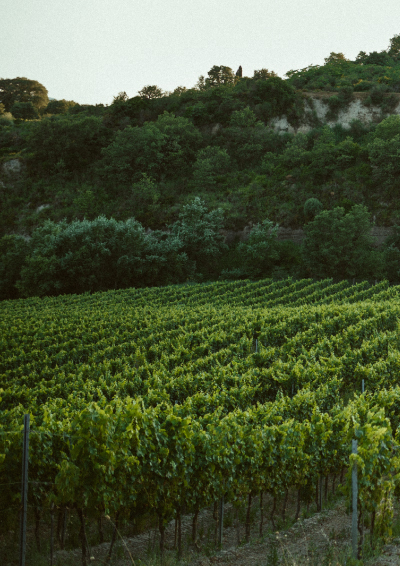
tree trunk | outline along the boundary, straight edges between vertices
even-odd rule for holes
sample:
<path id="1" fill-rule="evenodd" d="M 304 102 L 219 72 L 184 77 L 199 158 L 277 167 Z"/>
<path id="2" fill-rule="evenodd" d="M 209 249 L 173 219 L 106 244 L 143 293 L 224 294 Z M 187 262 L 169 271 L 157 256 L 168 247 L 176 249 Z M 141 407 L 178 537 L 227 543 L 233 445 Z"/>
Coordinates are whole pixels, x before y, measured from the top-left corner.
<path id="1" fill-rule="evenodd" d="M 245 535 L 245 539 L 247 543 L 250 541 L 250 536 L 251 518 L 250 514 L 251 512 L 252 496 L 250 493 L 248 496 L 248 503 L 246 517 Z"/>
<path id="2" fill-rule="evenodd" d="M 165 540 L 165 528 L 163 515 L 160 513 L 158 515 L 159 519 L 159 523 L 160 541 L 160 545 L 161 561 L 163 564 L 164 560 Z"/>
<path id="3" fill-rule="evenodd" d="M 301 506 L 301 489 L 298 489 L 297 496 L 297 505 L 295 517 L 295 521 L 297 521 L 299 518 Z"/>
<path id="4" fill-rule="evenodd" d="M 197 525 L 199 512 L 199 508 L 196 508 L 195 511 L 193 518 L 192 525 L 192 542 L 195 546 L 197 543 Z"/>
<path id="5" fill-rule="evenodd" d="M 68 514 L 68 510 L 65 508 L 63 511 L 63 519 L 61 533 L 60 546 L 61 550 L 64 550 L 67 529 L 68 519 L 69 518 Z"/>
<path id="6" fill-rule="evenodd" d="M 274 520 L 274 516 L 276 509 L 276 498 L 274 495 L 273 499 L 273 503 L 272 510 L 270 516 L 271 523 L 274 530 L 276 529 L 275 523 Z"/>
<path id="7" fill-rule="evenodd" d="M 178 525 L 178 516 L 175 517 L 174 535 L 174 541 L 173 548 L 175 551 L 177 547 L 177 543 Z"/>
<path id="8" fill-rule="evenodd" d="M 110 562 L 114 545 L 116 541 L 118 532 L 119 516 L 119 512 L 117 512 L 115 518 L 115 522 L 111 541 L 109 549 L 106 560 L 107 563 Z"/>
<path id="9" fill-rule="evenodd" d="M 219 521 L 218 506 L 218 502 L 214 502 L 213 515 L 213 517 L 215 521 L 214 543 L 216 547 L 218 544 L 218 535 Z"/>
<path id="10" fill-rule="evenodd" d="M 63 523 L 64 509 L 62 508 L 60 509 L 59 510 L 57 516 L 57 521 L 56 538 L 59 544 L 60 544 L 61 540 L 61 536 Z"/>
<path id="11" fill-rule="evenodd" d="M 237 546 L 239 546 L 241 542 L 240 523 L 239 512 L 239 508 L 236 508 L 235 511 L 235 520 L 236 526 L 235 524 L 236 530 L 236 538 Z"/>
<path id="12" fill-rule="evenodd" d="M 325 478 L 325 482 L 324 497 L 326 503 L 328 496 L 328 481 L 329 477 L 328 474 Z"/>
<path id="13" fill-rule="evenodd" d="M 371 514 L 371 521 L 370 534 L 371 546 L 374 550 L 375 545 L 374 542 L 374 531 L 375 523 L 376 511 L 373 511 Z"/>
<path id="14" fill-rule="evenodd" d="M 358 546 L 358 559 L 361 559 L 362 557 L 363 542 L 364 536 L 364 524 L 362 510 L 360 509 L 358 516 L 358 529 L 360 536 L 359 535 Z"/>
<path id="15" fill-rule="evenodd" d="M 182 556 L 182 538 L 181 519 L 181 510 L 179 510 L 178 521 L 178 558 L 179 560 Z"/>
<path id="16" fill-rule="evenodd" d="M 98 518 L 97 525 L 98 523 L 98 530 L 99 540 L 99 544 L 105 543 L 104 542 L 104 537 L 103 524 L 103 520 L 102 513 Z"/>
<path id="17" fill-rule="evenodd" d="M 40 525 L 41 513 L 39 507 L 35 507 L 34 509 L 35 521 L 35 537 L 37 549 L 40 553 L 41 550 L 40 535 Z"/>
<path id="18" fill-rule="evenodd" d="M 288 499 L 288 488 L 285 493 L 284 501 L 283 506 L 282 513 L 282 517 L 283 521 L 285 521 L 286 515 L 286 511 Z"/>
<path id="19" fill-rule="evenodd" d="M 80 538 L 81 542 L 82 560 L 82 566 L 87 566 L 87 549 L 86 538 L 85 523 L 85 519 L 83 514 L 83 510 L 81 508 L 77 508 L 76 510 L 80 523 Z"/>
<path id="20" fill-rule="evenodd" d="M 319 476 L 316 481 L 316 507 L 318 513 L 321 509 L 320 508 L 319 489 Z"/>
<path id="21" fill-rule="evenodd" d="M 341 468 L 340 480 L 340 484 L 343 485 L 344 473 L 344 467 Z"/>
<path id="22" fill-rule="evenodd" d="M 259 535 L 261 537 L 263 537 L 263 521 L 264 517 L 263 498 L 263 493 L 261 490 L 260 495 L 260 516 Z"/>
<path id="23" fill-rule="evenodd" d="M 332 494 L 335 495 L 335 486 L 336 476 L 334 473 L 332 483 Z"/>

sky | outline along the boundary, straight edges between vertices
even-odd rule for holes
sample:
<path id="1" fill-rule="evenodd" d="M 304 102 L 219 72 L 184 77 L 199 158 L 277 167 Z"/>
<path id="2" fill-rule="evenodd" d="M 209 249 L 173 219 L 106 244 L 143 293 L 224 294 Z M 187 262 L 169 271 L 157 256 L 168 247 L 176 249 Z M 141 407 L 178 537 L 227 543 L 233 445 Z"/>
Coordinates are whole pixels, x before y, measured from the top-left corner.
<path id="1" fill-rule="evenodd" d="M 73 100 L 82 104 L 111 104 L 115 95 L 124 90 L 131 98 L 145 85 L 157 85 L 165 91 L 171 91 L 178 86 L 194 87 L 200 75 L 205 75 L 213 65 L 225 65 L 236 71 L 241 64 L 244 76 L 252 76 L 255 69 L 268 68 L 282 77 L 290 70 L 322 63 L 331 52 L 343 52 L 347 58 L 354 59 L 360 51 L 380 51 L 388 47 L 390 38 L 400 33 L 400 0 L 189 0 L 1 0 L 0 78 L 26 77 L 37 80 L 45 86 L 51 98 Z"/>

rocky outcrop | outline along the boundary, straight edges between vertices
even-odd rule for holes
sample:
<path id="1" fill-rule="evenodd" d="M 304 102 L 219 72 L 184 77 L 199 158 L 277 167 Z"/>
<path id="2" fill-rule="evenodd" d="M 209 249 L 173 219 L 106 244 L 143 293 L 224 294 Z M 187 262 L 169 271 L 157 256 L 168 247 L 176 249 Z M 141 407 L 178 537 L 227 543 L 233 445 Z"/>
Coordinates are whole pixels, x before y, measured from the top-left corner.
<path id="1" fill-rule="evenodd" d="M 378 106 L 369 105 L 365 104 L 369 94 L 367 93 L 354 93 L 353 98 L 348 104 L 339 111 L 335 119 L 329 119 L 329 107 L 327 103 L 328 99 L 338 93 L 304 93 L 306 100 L 304 117 L 300 124 L 293 126 L 285 115 L 271 120 L 269 125 L 277 131 L 281 133 L 306 133 L 315 127 L 316 123 L 325 124 L 332 126 L 339 124 L 345 128 L 349 128 L 352 121 L 357 120 L 365 124 L 381 121 L 385 116 L 395 114 L 400 115 L 400 94 L 390 94 L 398 99 L 397 104 L 389 114 L 383 114 L 382 109 Z"/>
<path id="2" fill-rule="evenodd" d="M 20 159 L 15 158 L 4 162 L 1 168 L 2 173 L 7 176 L 15 176 L 19 175 L 22 171 L 23 167 L 22 163 Z"/>

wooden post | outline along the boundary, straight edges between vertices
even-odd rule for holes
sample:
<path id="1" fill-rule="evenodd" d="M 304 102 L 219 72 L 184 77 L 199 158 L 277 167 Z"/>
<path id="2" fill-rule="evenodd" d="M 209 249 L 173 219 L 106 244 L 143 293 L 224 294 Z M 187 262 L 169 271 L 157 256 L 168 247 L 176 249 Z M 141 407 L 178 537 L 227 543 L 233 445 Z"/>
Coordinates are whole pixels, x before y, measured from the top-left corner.
<path id="1" fill-rule="evenodd" d="M 353 557 L 357 560 L 358 552 L 358 542 L 357 519 L 358 519 L 357 514 L 358 487 L 357 480 L 357 466 L 354 462 L 352 472 L 352 547 Z M 357 440 L 352 440 L 352 454 L 357 454 Z"/>
<path id="2" fill-rule="evenodd" d="M 21 507 L 20 530 L 20 549 L 19 566 L 25 566 L 26 546 L 26 533 L 27 511 L 28 476 L 29 445 L 30 415 L 28 414 L 24 416 L 23 444 L 22 459 L 22 468 L 21 491 Z"/>

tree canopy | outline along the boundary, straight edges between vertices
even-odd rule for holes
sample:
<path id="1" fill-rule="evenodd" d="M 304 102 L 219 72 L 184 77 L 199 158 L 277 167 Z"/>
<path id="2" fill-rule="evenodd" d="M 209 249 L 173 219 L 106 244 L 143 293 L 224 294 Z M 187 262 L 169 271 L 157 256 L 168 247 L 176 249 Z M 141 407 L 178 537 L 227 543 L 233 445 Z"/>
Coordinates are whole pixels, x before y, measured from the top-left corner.
<path id="1" fill-rule="evenodd" d="M 36 109 L 46 107 L 49 101 L 47 89 L 39 82 L 35 80 L 31 80 L 24 77 L 19 77 L 12 79 L 0 79 L 0 103 L 4 104 L 6 112 L 11 111 L 12 106 L 16 103 L 27 103 L 31 102 Z"/>

